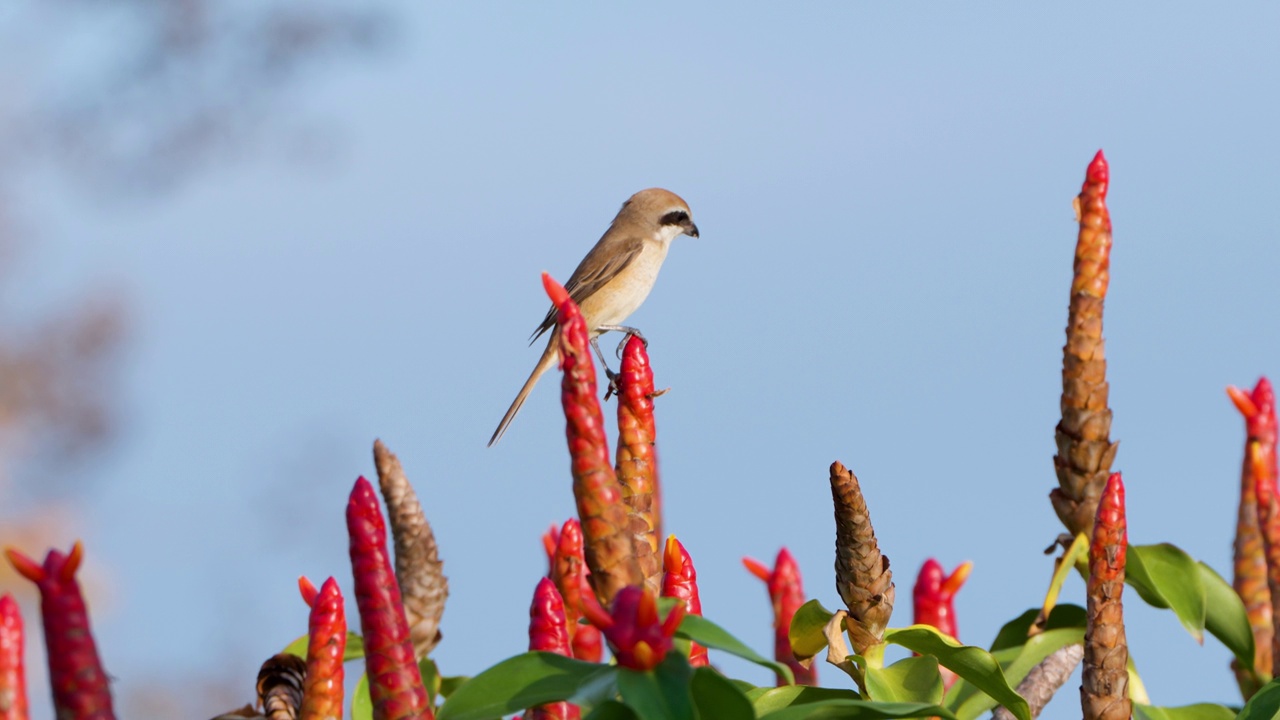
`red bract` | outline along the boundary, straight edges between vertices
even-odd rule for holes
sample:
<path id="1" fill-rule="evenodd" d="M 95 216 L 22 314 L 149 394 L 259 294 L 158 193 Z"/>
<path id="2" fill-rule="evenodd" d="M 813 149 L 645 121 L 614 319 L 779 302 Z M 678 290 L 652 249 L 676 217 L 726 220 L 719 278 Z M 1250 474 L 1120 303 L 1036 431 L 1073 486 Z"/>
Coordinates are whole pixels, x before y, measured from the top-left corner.
<path id="1" fill-rule="evenodd" d="M 664 552 L 663 575 L 661 596 L 681 599 L 688 614 L 702 616 L 702 611 L 697 583 L 697 574 L 690 556 L 687 551 L 674 535 L 670 535 L 667 541 Z M 697 667 L 709 665 L 707 648 L 695 642 L 691 644 L 689 660 L 691 666 Z"/>
<path id="2" fill-rule="evenodd" d="M 306 577 L 299 577 L 299 586 L 303 599 L 311 609 L 309 621 L 309 638 L 307 656 L 307 667 L 302 706 L 298 720 L 341 720 L 343 716 L 344 671 L 343 666 L 347 629 L 341 592 L 335 579 L 330 576 L 319 591 Z"/>
<path id="3" fill-rule="evenodd" d="M 796 660 L 790 644 L 789 630 L 794 613 L 806 602 L 798 565 L 788 549 L 783 547 L 778 553 L 772 570 L 752 558 L 743 558 L 743 564 L 751 573 L 766 583 L 774 613 L 775 643 L 775 659 L 786 664 L 792 669 L 797 685 L 817 685 L 817 670 L 812 664 L 806 667 Z M 786 679 L 779 675 L 776 682 L 780 686 L 787 684 Z"/>
<path id="4" fill-rule="evenodd" d="M 585 564 L 581 526 L 576 519 L 569 519 L 559 531 L 554 529 L 544 536 L 544 547 L 553 536 L 556 544 L 553 550 L 549 550 L 551 567 L 549 576 L 555 583 L 563 600 L 574 658 L 598 663 L 603 657 L 603 643 L 599 630 L 589 625 L 582 625 L 577 622 L 582 616 L 582 599 L 584 592 L 590 595 L 592 591 L 587 579 L 588 571 Z"/>
<path id="5" fill-rule="evenodd" d="M 571 657 L 569 636 L 564 603 L 553 581 L 549 578 L 542 578 L 536 587 L 530 611 L 529 646 L 530 651 L 543 651 Z M 524 715 L 524 720 L 577 720 L 582 716 L 577 706 L 564 701 L 560 701 L 528 709 Z"/>
<path id="6" fill-rule="evenodd" d="M 557 310 L 560 364 L 563 373 L 562 388 L 562 405 L 566 420 L 566 431 L 574 481 L 573 489 L 585 541 L 585 556 L 596 594 L 603 602 L 611 602 L 618 591 L 627 586 L 640 584 L 644 579 L 635 557 L 628 528 L 628 511 L 621 498 L 622 491 L 610 461 L 603 419 L 598 399 L 594 367 L 588 348 L 588 331 L 579 309 L 562 286 L 544 272 L 543 285 Z"/>
<path id="7" fill-rule="evenodd" d="M 638 586 L 631 586 L 621 589 L 615 599 L 612 613 L 607 613 L 591 594 L 585 597 L 583 606 L 587 619 L 603 633 L 619 666 L 645 672 L 656 667 L 673 647 L 672 639 L 686 611 L 684 605 L 676 605 L 664 621 L 660 621 L 655 597 Z"/>
<path id="8" fill-rule="evenodd" d="M 28 714 L 23 656 L 24 648 L 23 625 L 18 605 L 10 594 L 4 594 L 0 599 L 0 720 L 27 720 Z"/>
<path id="9" fill-rule="evenodd" d="M 10 562 L 19 573 L 36 584 L 41 594 L 41 608 L 55 711 L 59 720 L 113 720 L 114 716 L 107 677 L 103 670 L 91 632 L 88 614 L 75 574 L 83 558 L 83 545 L 77 541 L 68 556 L 50 549 L 42 566 L 11 547 L 5 551 Z"/>
<path id="10" fill-rule="evenodd" d="M 348 500 L 347 517 L 356 599 L 360 614 L 370 692 L 375 720 L 416 720 L 434 718 L 416 661 L 399 589 L 387 548 L 386 526 L 372 485 L 363 477 L 359 477 Z"/>
<path id="11" fill-rule="evenodd" d="M 941 566 L 934 558 L 928 558 L 922 567 L 913 590 L 914 620 L 916 624 L 929 625 L 958 640 L 958 632 L 954 602 L 955 595 L 970 574 L 972 563 L 966 562 L 957 567 L 948 577 Z M 940 668 L 945 687 L 949 688 L 957 680 L 957 676 L 947 668 Z"/>

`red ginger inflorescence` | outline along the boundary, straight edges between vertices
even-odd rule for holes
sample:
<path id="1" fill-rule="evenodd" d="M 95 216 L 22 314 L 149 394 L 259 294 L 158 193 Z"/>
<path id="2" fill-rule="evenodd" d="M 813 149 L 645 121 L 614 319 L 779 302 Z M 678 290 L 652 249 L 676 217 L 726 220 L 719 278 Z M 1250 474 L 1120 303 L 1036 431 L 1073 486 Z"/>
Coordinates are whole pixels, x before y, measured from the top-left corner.
<path id="1" fill-rule="evenodd" d="M 587 579 L 589 573 L 585 564 L 581 526 L 576 519 L 569 519 L 560 530 L 553 526 L 543 537 L 543 543 L 548 555 L 549 565 L 548 577 L 554 581 L 563 600 L 568 625 L 573 657 L 590 662 L 599 662 L 603 656 L 603 641 L 599 630 L 593 626 L 577 623 L 582 615 L 582 594 L 593 592 Z"/>
<path id="2" fill-rule="evenodd" d="M 1274 392 L 1269 379 L 1262 377 L 1251 392 L 1230 386 L 1227 391 L 1233 402 L 1245 418 L 1246 436 L 1236 537 L 1234 543 L 1234 571 L 1233 586 L 1245 605 L 1255 640 L 1255 675 L 1251 677 L 1233 662 L 1237 677 L 1247 697 L 1258 684 L 1258 675 L 1267 678 L 1273 671 L 1273 646 L 1276 636 L 1274 628 L 1273 595 L 1268 583 L 1267 557 L 1260 520 L 1266 510 L 1259 505 L 1258 485 L 1274 488 L 1277 480 L 1277 421 Z"/>
<path id="3" fill-rule="evenodd" d="M 928 558 L 921 568 L 913 590 L 914 623 L 931 626 L 958 640 L 958 631 L 954 601 L 955 596 L 971 572 L 972 563 L 966 562 L 957 567 L 950 575 L 946 575 L 941 565 L 934 558 Z M 950 688 L 958 677 L 947 668 L 940 668 L 945 687 Z"/>
<path id="4" fill-rule="evenodd" d="M 302 705 L 298 720 L 343 720 L 344 674 L 343 666 L 347 634 L 343 597 L 336 580 L 332 577 L 328 578 L 319 590 L 305 577 L 299 577 L 299 588 L 304 601 L 310 607 L 307 664 Z"/>
<path id="5" fill-rule="evenodd" d="M 797 563 L 787 548 L 783 546 L 778 553 L 772 570 L 754 559 L 743 557 L 743 563 L 747 570 L 766 583 L 774 614 L 775 644 L 775 659 L 791 667 L 797 685 L 817 685 L 817 669 L 813 664 L 803 665 L 795 657 L 790 645 L 789 632 L 794 613 L 806 602 L 800 571 Z M 780 686 L 787 684 L 785 678 L 779 675 L 776 682 Z"/>
<path id="6" fill-rule="evenodd" d="M 1132 704 L 1129 697 L 1127 665 L 1128 653 L 1124 622 L 1122 598 L 1125 577 L 1127 548 L 1127 528 L 1124 485 L 1120 473 L 1113 473 L 1105 486 L 1098 505 L 1090 548 L 1087 608 L 1087 627 L 1085 637 L 1081 694 L 1084 720 L 1129 720 L 1132 715 Z"/>
<path id="7" fill-rule="evenodd" d="M 357 606 L 360 613 L 370 691 L 375 720 L 428 720 L 434 717 L 417 665 L 399 589 L 388 552 L 385 522 L 372 486 L 364 477 L 359 477 L 353 488 L 347 509 L 347 521 Z"/>
<path id="8" fill-rule="evenodd" d="M 566 432 L 574 481 L 573 488 L 585 542 L 585 555 L 595 593 L 602 603 L 609 604 L 623 587 L 644 583 L 644 577 L 635 556 L 629 525 L 628 509 L 622 501 L 622 490 L 610 461 L 603 419 L 598 399 L 594 366 L 588 348 L 588 329 L 578 308 L 561 285 L 544 273 L 543 284 L 557 311 L 560 366 L 563 372 L 562 389 L 562 404 L 566 419 Z"/>
<path id="9" fill-rule="evenodd" d="M 535 590 L 530 610 L 529 647 L 530 651 L 543 651 L 571 657 L 570 636 L 563 599 L 552 580 L 544 577 L 539 582 Z M 582 716 L 579 707 L 563 700 L 528 709 L 524 714 L 524 720 L 577 720 Z"/>
<path id="10" fill-rule="evenodd" d="M 664 559 L 661 595 L 681 600 L 688 614 L 702 616 L 702 611 L 697 581 L 697 574 L 690 555 L 673 534 L 668 538 L 663 555 Z M 709 662 L 707 648 L 693 641 L 690 650 L 690 665 L 694 667 L 707 666 Z"/>
<path id="11" fill-rule="evenodd" d="M 115 720 L 107 676 L 102 667 L 90 627 L 88 612 L 75 574 L 83 558 L 83 545 L 77 541 L 68 555 L 50 549 L 42 566 L 11 547 L 5 551 L 10 562 L 19 573 L 36 584 L 41 594 L 41 608 L 55 711 L 59 719 L 76 720 Z"/>
<path id="12" fill-rule="evenodd" d="M 618 664 L 622 667 L 639 671 L 651 670 L 659 664 L 673 648 L 673 637 L 686 612 L 684 605 L 676 604 L 664 621 L 660 620 L 655 596 L 637 585 L 624 588 L 616 596 L 611 614 L 605 610 L 592 595 L 584 596 L 584 610 L 589 621 L 603 633 Z"/>
<path id="13" fill-rule="evenodd" d="M 644 341 L 632 335 L 626 343 L 617 379 L 618 395 L 617 415 L 619 436 L 617 445 L 616 474 L 622 489 L 622 498 L 630 510 L 629 523 L 635 554 L 649 589 L 658 591 L 662 582 L 663 562 L 658 551 L 662 531 L 660 491 L 655 442 L 656 434 L 653 399 L 656 395 L 653 374 Z"/>
<path id="14" fill-rule="evenodd" d="M 23 625 L 18 604 L 11 595 L 6 593 L 0 597 L 0 720 L 28 720 L 28 707 L 25 682 Z"/>

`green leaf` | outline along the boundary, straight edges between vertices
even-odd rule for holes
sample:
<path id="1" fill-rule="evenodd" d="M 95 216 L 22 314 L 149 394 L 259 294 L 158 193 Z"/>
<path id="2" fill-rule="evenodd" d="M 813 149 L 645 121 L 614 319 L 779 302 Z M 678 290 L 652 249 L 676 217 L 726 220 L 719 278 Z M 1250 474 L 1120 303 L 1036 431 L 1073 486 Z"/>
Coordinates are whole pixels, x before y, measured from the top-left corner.
<path id="1" fill-rule="evenodd" d="M 768 668 L 785 678 L 788 683 L 794 683 L 794 677 L 790 668 L 784 664 L 767 659 L 757 653 L 744 643 L 714 623 L 700 616 L 686 615 L 677 631 L 677 636 L 697 642 L 710 648 L 718 649 L 754 663 Z"/>
<path id="2" fill-rule="evenodd" d="M 489 720 L 536 705 L 571 698 L 582 688 L 600 680 L 600 676 L 616 672 L 613 667 L 584 662 L 547 652 L 529 652 L 508 659 L 486 670 L 455 689 L 437 715 L 438 720 Z"/>
<path id="3" fill-rule="evenodd" d="M 1222 705 L 1207 703 L 1203 703 L 1177 707 L 1159 707 L 1133 703 L 1134 717 L 1138 720 L 1234 720 L 1237 714 L 1235 710 Z"/>
<path id="4" fill-rule="evenodd" d="M 693 700 L 698 712 L 699 717 L 705 720 L 755 720 L 756 714 L 751 703 L 737 685 L 714 669 L 707 667 L 702 667 L 694 670 L 691 685 Z"/>
<path id="5" fill-rule="evenodd" d="M 1273 680 L 1254 694 L 1237 716 L 1237 720 L 1271 720 L 1280 714 L 1280 680 Z"/>
<path id="6" fill-rule="evenodd" d="M 1060 627 L 1046 631 L 1027 640 L 1023 645 L 1005 648 L 992 653 L 1004 672 L 1007 683 L 1016 687 L 1028 673 L 1033 668 L 1052 653 L 1064 646 L 1083 643 L 1084 627 Z M 995 707 L 997 701 L 966 680 L 960 679 L 947 692 L 943 704 L 952 709 L 959 720 L 973 720 Z"/>
<path id="7" fill-rule="evenodd" d="M 649 672 L 618 668 L 616 679 L 618 690 L 624 703 L 642 720 L 695 720 L 696 715 L 690 689 L 692 671 L 686 658 L 677 653 L 669 653 L 662 663 Z"/>
<path id="8" fill-rule="evenodd" d="M 789 632 L 789 639 L 793 652 L 797 659 L 813 658 L 827 646 L 824 628 L 835 614 L 823 607 L 819 600 L 814 599 L 807 602 L 798 609 L 793 617 Z"/>
<path id="9" fill-rule="evenodd" d="M 418 662 L 418 666 L 423 686 L 427 693 L 429 703 L 433 709 L 436 705 L 440 687 L 440 676 L 435 662 L 428 657 L 424 657 Z"/>
<path id="10" fill-rule="evenodd" d="M 634 712 L 624 704 L 613 700 L 608 700 L 596 706 L 595 709 L 586 716 L 586 720 L 639 720 Z"/>
<path id="11" fill-rule="evenodd" d="M 1031 626 L 1039 612 L 1039 608 L 1031 608 L 1017 618 L 1005 624 L 998 633 L 990 648 L 990 652 L 994 653 L 1005 648 L 1022 646 L 1027 642 Z M 1047 620 L 1044 630 L 1071 627 L 1085 628 L 1087 623 L 1087 614 L 1085 608 L 1071 604 L 1059 604 L 1054 607 Z"/>
<path id="12" fill-rule="evenodd" d="M 951 712 L 941 706 L 916 703 L 885 703 L 857 700 L 825 700 L 816 702 L 794 705 L 760 716 L 760 720 L 875 720 L 901 718 L 938 717 L 948 720 L 955 720 Z"/>
<path id="13" fill-rule="evenodd" d="M 927 703 L 932 704 L 941 704 L 944 691 L 943 681 L 938 669 L 938 661 L 936 657 L 926 655 L 917 657 L 908 657 L 885 668 L 867 667 L 865 672 L 866 688 L 871 699 L 878 701 Z"/>
<path id="14" fill-rule="evenodd" d="M 373 708 L 367 674 L 362 673 L 356 685 L 351 705 L 351 712 L 353 720 L 372 720 L 373 714 Z"/>
<path id="15" fill-rule="evenodd" d="M 362 635 L 348 631 L 343 660 L 344 662 L 364 658 Z M 303 635 L 287 645 L 282 651 L 305 659 L 308 647 L 309 635 Z"/>
<path id="16" fill-rule="evenodd" d="M 1206 629 L 1232 652 L 1242 668 L 1254 670 L 1255 641 L 1244 604 L 1233 588 L 1215 570 L 1200 561 L 1197 565 L 1206 594 Z"/>
<path id="17" fill-rule="evenodd" d="M 885 632 L 885 641 L 900 645 L 920 654 L 935 656 L 940 664 L 954 672 L 1002 704 L 1020 720 L 1030 720 L 1030 711 L 1027 702 L 1010 687 L 996 659 L 988 652 L 980 648 L 962 645 L 932 627 L 924 625 L 915 625 L 904 629 L 890 629 Z"/>
<path id="18" fill-rule="evenodd" d="M 1167 543 L 1151 545 L 1129 545 L 1127 556 L 1126 582 L 1134 588 L 1142 599 L 1155 607 L 1172 609 L 1181 623 L 1197 642 L 1203 643 L 1206 615 L 1206 589 L 1197 562 L 1179 548 Z"/>
<path id="19" fill-rule="evenodd" d="M 441 697 L 446 699 L 451 696 L 456 689 L 471 679 L 469 676 L 444 676 L 440 678 L 440 686 L 439 693 Z"/>
<path id="20" fill-rule="evenodd" d="M 856 691 L 845 689 L 836 689 L 799 685 L 789 685 L 775 688 L 757 688 L 748 692 L 747 696 L 754 707 L 757 715 L 762 716 L 771 712 L 795 705 L 807 704 L 829 700 L 862 700 Z"/>

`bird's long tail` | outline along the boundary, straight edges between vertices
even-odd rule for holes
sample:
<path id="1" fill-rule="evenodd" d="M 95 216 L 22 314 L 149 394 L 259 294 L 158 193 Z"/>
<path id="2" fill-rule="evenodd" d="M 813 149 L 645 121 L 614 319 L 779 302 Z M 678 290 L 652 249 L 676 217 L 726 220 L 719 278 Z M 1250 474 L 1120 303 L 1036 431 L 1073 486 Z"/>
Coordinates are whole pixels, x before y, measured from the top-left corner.
<path id="1" fill-rule="evenodd" d="M 494 445 L 503 435 L 521 408 L 533 388 L 541 377 L 555 365 L 559 358 L 558 347 L 559 335 L 556 331 L 550 339 L 546 348 L 538 363 L 512 403 L 491 437 L 488 446 Z"/>

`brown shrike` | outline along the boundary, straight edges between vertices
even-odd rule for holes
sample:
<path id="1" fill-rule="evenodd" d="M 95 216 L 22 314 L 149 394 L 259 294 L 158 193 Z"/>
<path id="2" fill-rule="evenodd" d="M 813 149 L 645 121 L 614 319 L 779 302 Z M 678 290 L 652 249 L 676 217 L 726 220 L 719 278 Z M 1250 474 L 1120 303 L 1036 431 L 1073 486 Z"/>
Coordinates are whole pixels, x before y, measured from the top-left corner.
<path id="1" fill-rule="evenodd" d="M 596 338 L 605 331 L 614 330 L 640 335 L 637 330 L 619 325 L 643 303 L 652 288 L 673 239 L 681 234 L 698 237 L 698 227 L 693 223 L 688 205 L 676 193 L 653 187 L 636 193 L 624 203 L 608 229 L 573 272 L 565 286 L 570 296 L 580 307 L 593 346 L 604 363 Z M 556 308 L 552 307 L 530 340 L 530 344 L 550 329 L 552 335 L 541 358 L 496 429 L 488 444 L 492 446 L 505 432 L 538 380 L 558 362 L 559 330 L 556 326 Z"/>

